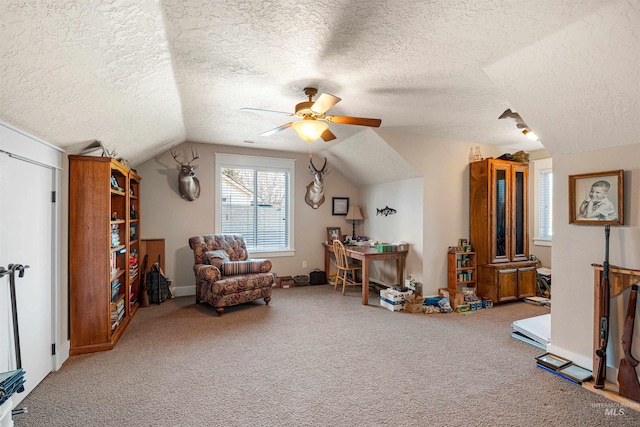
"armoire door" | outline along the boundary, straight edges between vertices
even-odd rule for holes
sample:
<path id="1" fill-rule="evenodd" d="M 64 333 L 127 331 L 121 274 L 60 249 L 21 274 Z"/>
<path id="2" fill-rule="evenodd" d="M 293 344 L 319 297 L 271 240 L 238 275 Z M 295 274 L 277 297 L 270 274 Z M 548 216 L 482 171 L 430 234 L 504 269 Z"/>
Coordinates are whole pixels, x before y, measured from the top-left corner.
<path id="1" fill-rule="evenodd" d="M 490 252 L 490 263 L 501 263 L 510 261 L 511 245 L 511 194 L 510 190 L 511 180 L 510 165 L 498 163 L 491 163 L 490 177 L 491 181 L 490 189 L 491 193 L 489 197 L 491 205 L 490 209 L 491 213 L 490 225 L 491 229 Z"/>
<path id="2" fill-rule="evenodd" d="M 22 367 L 26 372 L 25 392 L 14 395 L 13 400 L 16 405 L 52 370 L 52 345 L 53 341 L 52 320 L 52 225 L 53 211 L 51 197 L 54 181 L 52 169 L 26 161 L 14 158 L 0 151 L 0 266 L 7 268 L 9 264 L 28 265 L 22 278 L 15 276 L 15 284 Z M 16 365 L 13 336 L 13 328 L 10 299 L 10 277 L 6 275 L 0 279 L 0 372 L 15 369 Z"/>
<path id="3" fill-rule="evenodd" d="M 519 166 L 511 165 L 511 203 L 512 207 L 510 220 L 511 224 L 510 228 L 511 232 L 511 241 L 509 257 L 511 261 L 524 261 L 528 260 L 528 206 L 528 165 Z"/>

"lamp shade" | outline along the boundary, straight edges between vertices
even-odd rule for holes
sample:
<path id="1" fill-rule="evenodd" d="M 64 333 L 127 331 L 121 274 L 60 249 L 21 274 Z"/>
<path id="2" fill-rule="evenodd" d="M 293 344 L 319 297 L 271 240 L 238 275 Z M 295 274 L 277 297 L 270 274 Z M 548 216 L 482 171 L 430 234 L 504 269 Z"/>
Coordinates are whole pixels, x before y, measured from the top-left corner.
<path id="1" fill-rule="evenodd" d="M 326 129 L 328 129 L 328 125 L 324 122 L 313 120 L 303 120 L 296 122 L 292 123 L 292 126 L 296 131 L 301 138 L 306 141 L 310 143 L 319 138 Z"/>
<path id="2" fill-rule="evenodd" d="M 350 206 L 345 219 L 348 220 L 364 220 L 359 206 Z"/>

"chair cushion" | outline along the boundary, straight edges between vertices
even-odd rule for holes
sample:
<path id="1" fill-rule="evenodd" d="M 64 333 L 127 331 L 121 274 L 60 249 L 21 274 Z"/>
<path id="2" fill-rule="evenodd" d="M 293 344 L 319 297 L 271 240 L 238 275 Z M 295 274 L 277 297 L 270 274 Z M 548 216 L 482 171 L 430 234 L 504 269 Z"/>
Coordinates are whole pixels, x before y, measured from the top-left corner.
<path id="1" fill-rule="evenodd" d="M 223 250 L 214 250 L 212 251 L 207 251 L 204 253 L 203 260 L 205 264 L 217 266 L 216 267 L 221 270 L 221 265 L 229 259 L 227 252 Z"/>
<path id="2" fill-rule="evenodd" d="M 239 261 L 233 261 L 223 262 L 221 270 L 224 276 L 230 276 L 257 273 L 268 273 L 272 267 L 271 261 L 267 259 L 249 259 L 251 260 Z"/>

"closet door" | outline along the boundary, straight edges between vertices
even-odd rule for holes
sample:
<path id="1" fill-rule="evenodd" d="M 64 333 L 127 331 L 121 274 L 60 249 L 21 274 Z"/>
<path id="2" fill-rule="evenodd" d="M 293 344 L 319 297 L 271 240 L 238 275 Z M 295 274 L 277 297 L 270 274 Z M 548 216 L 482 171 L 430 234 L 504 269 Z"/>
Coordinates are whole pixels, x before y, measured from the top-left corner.
<path id="1" fill-rule="evenodd" d="M 51 198 L 54 180 L 52 169 L 23 160 L 16 159 L 0 150 L 0 266 L 7 268 L 9 264 L 29 265 L 22 278 L 15 276 L 15 283 L 22 367 L 26 372 L 25 392 L 14 395 L 13 402 L 17 405 L 52 369 L 52 345 L 53 341 L 52 324 L 52 227 L 53 210 Z M 6 275 L 0 279 L 0 372 L 16 369 L 9 285 L 10 277 Z"/>

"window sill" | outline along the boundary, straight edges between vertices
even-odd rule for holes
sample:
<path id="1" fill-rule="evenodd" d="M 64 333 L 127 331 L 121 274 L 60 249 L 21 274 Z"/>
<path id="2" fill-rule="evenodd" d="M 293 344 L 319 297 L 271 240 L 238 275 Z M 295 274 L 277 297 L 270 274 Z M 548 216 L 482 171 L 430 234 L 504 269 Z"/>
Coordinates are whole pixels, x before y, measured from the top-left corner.
<path id="1" fill-rule="evenodd" d="M 534 245 L 537 246 L 544 246 L 551 247 L 552 245 L 552 240 L 548 239 L 546 239 L 534 238 L 533 241 Z"/>
<path id="2" fill-rule="evenodd" d="M 295 255 L 295 250 L 286 250 L 284 251 L 268 251 L 260 252 L 262 251 L 249 252 L 250 258 L 271 258 L 286 257 L 290 257 Z"/>

